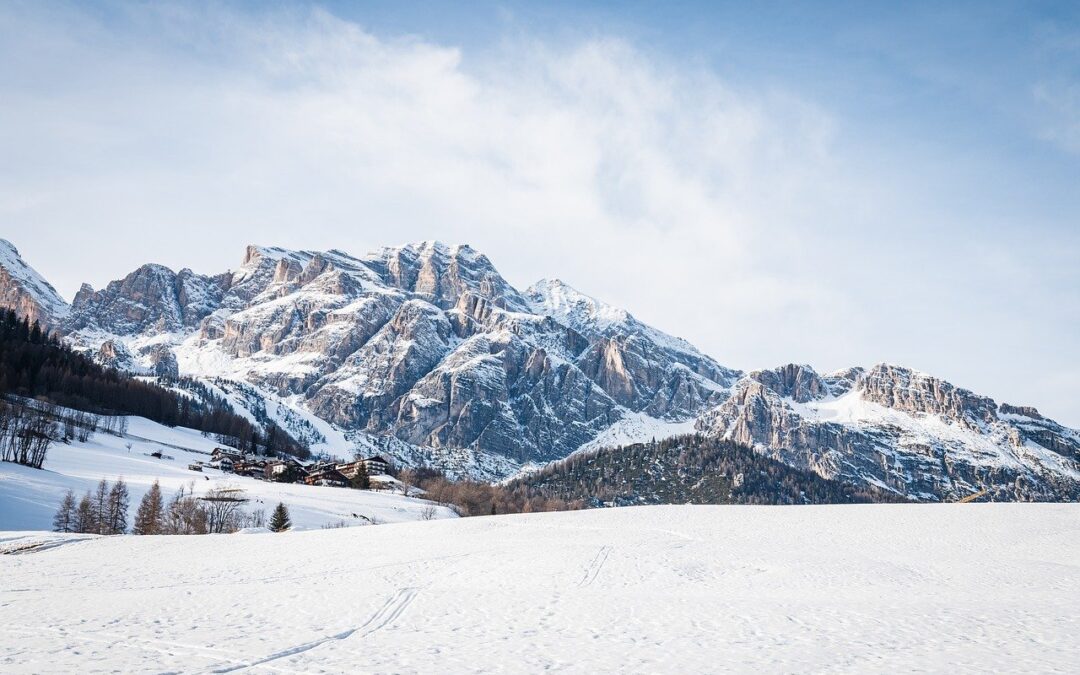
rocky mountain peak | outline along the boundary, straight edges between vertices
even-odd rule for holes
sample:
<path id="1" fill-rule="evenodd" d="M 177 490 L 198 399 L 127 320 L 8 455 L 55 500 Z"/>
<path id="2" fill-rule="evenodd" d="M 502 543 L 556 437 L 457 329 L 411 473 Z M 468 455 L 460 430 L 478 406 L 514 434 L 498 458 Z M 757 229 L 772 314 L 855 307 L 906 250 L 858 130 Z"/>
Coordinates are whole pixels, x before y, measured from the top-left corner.
<path id="1" fill-rule="evenodd" d="M 34 269 L 24 261 L 17 248 L 11 242 L 0 238 L 0 307 L 13 309 L 19 314 L 50 328 L 56 327 L 68 313 L 69 307 L 53 287 Z"/>
<path id="2" fill-rule="evenodd" d="M 959 388 L 946 381 L 909 368 L 883 363 L 874 366 L 861 377 L 858 385 L 865 400 L 906 412 L 939 415 L 969 426 L 992 422 L 997 419 L 997 405 L 992 399 L 977 395 L 966 389 Z"/>
<path id="3" fill-rule="evenodd" d="M 178 274 L 166 266 L 158 264 L 144 264 L 120 280 L 111 282 L 102 290 L 96 291 L 85 283 L 76 296 L 69 315 L 61 326 L 65 333 L 93 330 L 119 335 L 178 332 L 195 327 L 220 301 L 222 291 L 220 281 L 197 275 L 187 268 Z"/>
<path id="4" fill-rule="evenodd" d="M 774 369 L 753 371 L 747 376 L 783 397 L 790 398 L 796 402 L 803 403 L 821 398 L 831 392 L 825 382 L 811 366 L 796 364 L 788 364 Z"/>
<path id="5" fill-rule="evenodd" d="M 385 283 L 402 290 L 420 295 L 441 308 L 447 309 L 456 305 L 463 294 L 470 293 L 488 299 L 498 307 L 513 311 L 528 311 L 528 304 L 515 288 L 504 279 L 487 257 L 465 244 L 448 245 L 436 240 L 396 246 L 385 247 L 363 259 L 364 264 L 377 273 Z"/>
<path id="6" fill-rule="evenodd" d="M 628 312 L 581 292 L 559 279 L 543 279 L 531 285 L 525 294 L 535 312 L 548 315 L 583 334 L 594 337 L 604 335 L 635 320 Z"/>

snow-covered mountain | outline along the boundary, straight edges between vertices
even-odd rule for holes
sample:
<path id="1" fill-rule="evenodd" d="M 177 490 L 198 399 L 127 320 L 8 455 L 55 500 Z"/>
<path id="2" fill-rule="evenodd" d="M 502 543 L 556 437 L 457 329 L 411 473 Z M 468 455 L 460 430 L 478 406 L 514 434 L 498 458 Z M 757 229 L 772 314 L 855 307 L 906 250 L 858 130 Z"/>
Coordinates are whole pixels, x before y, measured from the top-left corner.
<path id="1" fill-rule="evenodd" d="M 825 477 L 879 485 L 916 498 L 944 499 L 992 485 L 998 498 L 1058 498 L 1080 496 L 1080 433 L 1040 417 L 1032 408 L 1001 405 L 935 378 L 897 367 L 858 368 L 823 376 L 802 365 L 745 374 L 725 367 L 693 347 L 559 281 L 543 280 L 521 293 L 500 275 L 487 257 L 467 246 L 425 242 L 385 248 L 360 258 L 335 250 L 320 252 L 249 246 L 237 270 L 209 276 L 148 264 L 97 291 L 84 284 L 70 306 L 5 243 L 0 260 L 0 303 L 44 320 L 101 360 L 144 375 L 200 377 L 256 419 L 271 418 L 320 450 L 347 456 L 355 449 L 382 451 L 407 464 L 428 463 L 456 472 L 494 479 L 586 448 L 645 440 L 690 430 L 727 437 Z"/>
<path id="2" fill-rule="evenodd" d="M 376 448 L 407 462 L 428 462 L 481 475 L 506 475 L 520 465 L 558 459 L 622 424 L 639 429 L 643 418 L 661 424 L 685 424 L 723 399 L 741 373 L 724 368 L 689 345 L 558 282 L 545 282 L 522 294 L 510 285 L 485 256 L 468 247 L 425 242 L 383 249 L 360 259 L 339 251 L 318 252 L 249 246 L 237 271 L 210 276 L 148 264 L 98 291 L 84 285 L 57 326 L 71 343 L 114 365 L 145 374 L 194 376 L 211 380 L 248 410 L 252 392 L 273 402 L 269 409 L 287 429 L 307 424 L 331 451 L 349 455 L 353 447 Z"/>
<path id="3" fill-rule="evenodd" d="M 54 327 L 67 315 L 68 305 L 48 282 L 24 261 L 14 245 L 5 239 L 0 239 L 0 307 L 13 309 L 21 315 L 48 327 Z"/>
<path id="4" fill-rule="evenodd" d="M 1080 433 L 1042 417 L 1035 409 L 1002 404 L 923 373 L 883 363 L 868 370 L 853 368 L 822 376 L 808 366 L 792 364 L 775 369 L 751 372 L 737 383 L 731 397 L 702 416 L 697 423 L 698 430 L 746 444 L 792 466 L 811 469 L 823 477 L 871 484 L 919 499 L 955 498 L 989 488 L 994 498 L 1028 500 L 1080 499 Z"/>

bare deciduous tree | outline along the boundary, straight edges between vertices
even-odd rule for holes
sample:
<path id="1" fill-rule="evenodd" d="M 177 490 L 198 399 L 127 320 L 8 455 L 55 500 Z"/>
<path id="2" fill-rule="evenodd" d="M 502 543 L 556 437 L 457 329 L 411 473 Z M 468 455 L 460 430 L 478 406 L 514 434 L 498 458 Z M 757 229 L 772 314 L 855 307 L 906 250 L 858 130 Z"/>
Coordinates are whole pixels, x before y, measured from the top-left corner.
<path id="1" fill-rule="evenodd" d="M 206 513 L 207 526 L 210 533 L 218 533 L 234 531 L 240 527 L 241 506 L 248 501 L 243 489 L 232 485 L 214 486 L 205 496 L 199 499 L 203 502 Z"/>
<path id="2" fill-rule="evenodd" d="M 75 532 L 76 523 L 76 514 L 77 506 L 73 490 L 68 490 L 62 500 L 53 520 L 54 531 L 61 532 Z"/>

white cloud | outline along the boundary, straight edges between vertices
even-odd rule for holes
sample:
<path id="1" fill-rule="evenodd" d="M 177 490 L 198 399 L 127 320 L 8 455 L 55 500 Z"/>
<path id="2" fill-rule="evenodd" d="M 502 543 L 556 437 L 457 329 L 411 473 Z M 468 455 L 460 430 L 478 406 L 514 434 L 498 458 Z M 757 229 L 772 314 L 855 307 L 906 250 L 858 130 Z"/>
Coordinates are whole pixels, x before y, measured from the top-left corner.
<path id="1" fill-rule="evenodd" d="M 921 331 L 901 318 L 935 322 L 950 331 L 986 331 L 948 291 L 970 271 L 949 247 L 895 235 L 925 215 L 933 194 L 897 180 L 894 167 L 852 162 L 841 119 L 794 91 L 735 87 L 704 67 L 690 67 L 609 36 L 573 42 L 517 38 L 481 56 L 414 37 L 380 37 L 320 10 L 249 14 L 181 6 L 121 8 L 104 20 L 78 6 L 45 11 L 32 5 L 0 8 L 0 229 L 68 296 L 86 279 L 98 286 L 149 260 L 213 273 L 238 264 L 244 243 L 256 242 L 306 248 L 342 248 L 359 254 L 381 244 L 429 238 L 468 242 L 486 252 L 516 286 L 554 275 L 695 342 L 726 364 L 746 368 L 794 360 L 830 367 L 903 357 Z M 941 354 L 915 352 L 915 365 L 932 370 Z M 1013 292 L 1031 295 L 1033 281 Z M 958 374 L 980 373 L 973 362 Z"/>

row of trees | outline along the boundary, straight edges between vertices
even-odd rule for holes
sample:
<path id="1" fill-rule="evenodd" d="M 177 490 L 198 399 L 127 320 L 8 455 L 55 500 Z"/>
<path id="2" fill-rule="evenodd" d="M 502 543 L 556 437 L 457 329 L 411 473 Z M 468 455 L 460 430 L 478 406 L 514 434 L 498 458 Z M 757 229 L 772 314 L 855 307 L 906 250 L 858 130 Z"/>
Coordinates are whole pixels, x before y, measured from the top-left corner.
<path id="1" fill-rule="evenodd" d="M 119 435 L 125 434 L 127 427 L 127 418 L 122 416 L 104 416 L 62 408 L 45 401 L 16 399 L 10 400 L 0 399 L 0 460 L 18 463 L 36 468 L 42 468 L 51 444 L 58 441 L 69 443 L 73 441 L 88 442 L 97 431 Z"/>
<path id="2" fill-rule="evenodd" d="M 49 447 L 59 435 L 59 427 L 53 418 L 31 407 L 0 400 L 0 460 L 21 464 L 35 468 L 41 468 L 46 458 Z"/>
<path id="3" fill-rule="evenodd" d="M 229 485 L 216 486 L 200 498 L 194 494 L 194 483 L 183 486 L 166 502 L 158 481 L 156 480 L 141 500 L 136 512 L 131 532 L 137 535 L 190 535 L 234 532 L 245 527 L 267 527 L 265 513 L 261 510 L 247 512 L 241 508 L 248 500 L 242 489 Z M 88 491 L 78 502 L 70 489 L 63 498 L 54 518 L 54 530 L 61 532 L 89 533 L 106 535 L 127 533 L 129 495 L 126 483 L 121 479 L 110 485 L 104 478 L 93 492 Z M 292 527 L 288 511 L 283 503 L 278 503 L 268 527 L 274 531 L 283 531 Z"/>
<path id="4" fill-rule="evenodd" d="M 452 508 L 461 516 L 471 516 L 552 511 L 574 510 L 584 508 L 585 502 L 581 499 L 566 499 L 523 484 L 509 485 L 490 484 L 471 480 L 450 480 L 443 473 L 430 469 L 404 469 L 399 476 L 400 481 L 421 489 L 425 492 L 424 497 Z"/>
<path id="5" fill-rule="evenodd" d="M 64 496 L 54 518 L 54 530 L 61 532 L 89 533 L 106 535 L 126 533 L 128 526 L 127 522 L 129 503 L 129 494 L 126 483 L 119 477 L 115 483 L 110 484 L 107 480 L 102 479 L 95 490 L 86 492 L 77 503 L 74 491 L 70 490 Z"/>
<path id="6" fill-rule="evenodd" d="M 680 503 L 721 504 L 817 504 L 904 501 L 901 497 L 878 489 L 825 479 L 810 471 L 798 469 L 763 455 L 744 445 L 700 435 L 688 435 L 660 441 L 579 453 L 510 483 L 509 487 L 525 485 L 551 496 L 569 500 L 584 499 L 595 505 L 610 503 L 617 505 Z"/>

